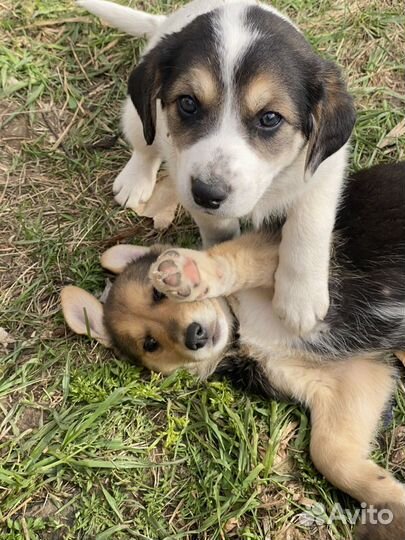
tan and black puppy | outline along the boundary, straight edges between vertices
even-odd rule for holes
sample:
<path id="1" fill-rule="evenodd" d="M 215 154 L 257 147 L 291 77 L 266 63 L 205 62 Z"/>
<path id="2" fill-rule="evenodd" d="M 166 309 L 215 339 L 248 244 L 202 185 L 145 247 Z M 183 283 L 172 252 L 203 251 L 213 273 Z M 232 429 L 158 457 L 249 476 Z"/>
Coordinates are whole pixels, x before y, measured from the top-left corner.
<path id="1" fill-rule="evenodd" d="M 123 117 L 124 132 L 133 149 L 132 157 L 114 182 L 115 198 L 121 205 L 136 208 L 151 197 L 160 163 L 165 161 L 180 202 L 192 215 L 199 227 L 205 247 L 236 236 L 239 231 L 239 218 L 249 218 L 257 226 L 279 215 L 286 216 L 280 247 L 273 302 L 275 312 L 296 335 L 306 335 L 326 314 L 329 306 L 328 269 L 332 230 L 343 183 L 349 140 L 355 120 L 354 106 L 337 66 L 317 55 L 295 24 L 271 5 L 251 0 L 193 0 L 165 17 L 148 14 L 101 0 L 79 0 L 82 6 L 132 35 L 146 34 L 150 39 L 140 61 L 131 74 Z"/>
<path id="2" fill-rule="evenodd" d="M 308 407 L 311 413 L 311 456 L 317 468 L 336 486 L 367 505 L 389 509 L 394 519 L 389 525 L 367 523 L 359 531 L 359 538 L 401 540 L 405 539 L 405 488 L 389 472 L 373 463 L 368 456 L 381 419 L 395 389 L 396 371 L 392 363 L 392 352 L 405 349 L 405 163 L 396 165 L 376 167 L 353 176 L 348 185 L 345 201 L 339 213 L 334 232 L 334 245 L 329 282 L 332 293 L 332 304 L 323 327 L 304 339 L 297 338 L 280 324 L 271 307 L 272 287 L 278 260 L 279 232 L 251 233 L 201 252 L 164 246 L 146 248 L 128 245 L 115 246 L 102 255 L 103 266 L 119 274 L 103 306 L 95 297 L 76 287 L 66 287 L 62 292 L 62 307 L 67 323 L 78 334 L 88 334 L 151 369 L 167 374 L 181 366 L 203 378 L 218 370 L 249 389 L 258 390 L 269 396 L 287 396 Z M 391 190 L 384 189 L 389 181 Z"/>

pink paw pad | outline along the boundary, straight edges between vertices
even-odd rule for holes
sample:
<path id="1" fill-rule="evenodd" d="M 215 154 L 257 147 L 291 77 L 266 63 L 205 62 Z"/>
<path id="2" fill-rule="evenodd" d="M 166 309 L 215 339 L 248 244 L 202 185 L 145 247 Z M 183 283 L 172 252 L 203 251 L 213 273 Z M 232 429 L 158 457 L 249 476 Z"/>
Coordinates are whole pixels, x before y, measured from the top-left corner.
<path id="1" fill-rule="evenodd" d="M 183 271 L 186 277 L 190 280 L 194 287 L 198 286 L 200 283 L 200 274 L 197 266 L 194 260 L 190 258 L 187 258 L 185 263 L 183 267 Z"/>
<path id="2" fill-rule="evenodd" d="M 177 286 L 180 284 L 181 274 L 177 271 L 177 267 L 173 261 L 163 261 L 158 267 L 158 271 L 165 275 L 162 281 L 169 286 Z"/>

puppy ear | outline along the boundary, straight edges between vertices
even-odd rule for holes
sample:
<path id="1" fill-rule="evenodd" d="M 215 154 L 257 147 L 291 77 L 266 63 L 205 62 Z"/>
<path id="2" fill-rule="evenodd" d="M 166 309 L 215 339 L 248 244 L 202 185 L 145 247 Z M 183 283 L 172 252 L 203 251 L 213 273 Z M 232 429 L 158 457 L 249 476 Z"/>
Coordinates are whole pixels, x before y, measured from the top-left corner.
<path id="1" fill-rule="evenodd" d="M 103 307 L 100 301 L 95 298 L 94 296 L 82 289 L 74 286 L 68 286 L 61 290 L 61 297 L 62 311 L 66 322 L 71 329 L 76 333 L 80 335 L 86 335 L 91 338 L 95 339 L 107 348 L 111 347 L 111 341 L 103 321 Z"/>
<path id="2" fill-rule="evenodd" d="M 150 252 L 150 248 L 142 246 L 129 245 L 125 244 L 121 244 L 112 247 L 102 254 L 100 261 L 102 267 L 116 274 L 123 272 L 127 265 Z"/>
<path id="3" fill-rule="evenodd" d="M 321 96 L 313 108 L 306 161 L 305 174 L 306 178 L 313 175 L 320 164 L 326 159 L 337 151 L 348 141 L 354 127 L 356 116 L 353 100 L 347 90 L 339 69 L 331 62 L 323 61 L 323 77 L 317 91 Z"/>
<path id="4" fill-rule="evenodd" d="M 154 49 L 146 55 L 131 73 L 128 84 L 128 93 L 142 121 L 144 137 L 148 145 L 152 144 L 154 140 L 156 131 L 156 102 L 160 89 L 160 78 L 158 62 L 159 52 Z"/>

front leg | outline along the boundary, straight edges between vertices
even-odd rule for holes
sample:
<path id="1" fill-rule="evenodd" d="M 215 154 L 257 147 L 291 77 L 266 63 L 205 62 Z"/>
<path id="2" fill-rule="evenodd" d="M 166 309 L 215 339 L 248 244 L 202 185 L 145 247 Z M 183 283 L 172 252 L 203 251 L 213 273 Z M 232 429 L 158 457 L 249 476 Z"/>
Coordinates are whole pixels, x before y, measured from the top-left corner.
<path id="1" fill-rule="evenodd" d="M 299 335 L 304 335 L 311 331 L 319 321 L 324 319 L 329 307 L 329 293 L 328 286 L 330 253 L 333 227 L 341 189 L 343 174 L 341 179 L 338 175 L 330 173 L 319 180 L 314 179 L 309 180 L 312 184 L 296 204 L 289 212 L 282 230 L 282 238 L 279 255 L 279 264 L 275 277 L 275 292 L 273 300 L 273 306 L 277 314 L 289 328 Z"/>
<path id="2" fill-rule="evenodd" d="M 269 235 L 258 233 L 251 233 L 230 241 L 217 245 L 206 251 L 200 251 L 177 248 L 172 248 L 164 252 L 151 267 L 150 276 L 153 285 L 160 291 L 169 297 L 177 301 L 185 301 L 189 302 L 229 295 L 243 289 L 258 287 L 272 288 L 274 281 L 274 273 L 278 259 L 278 240 Z"/>
<path id="3" fill-rule="evenodd" d="M 124 207 L 133 209 L 136 211 L 139 206 L 145 204 L 150 198 L 154 189 L 156 181 L 156 177 L 161 161 L 160 151 L 156 142 L 151 145 L 146 144 L 143 134 L 143 128 L 141 120 L 129 97 L 128 97 L 125 103 L 123 113 L 123 128 L 126 138 L 133 148 L 133 152 L 131 158 L 115 180 L 113 186 L 113 192 L 117 203 Z"/>
<path id="4" fill-rule="evenodd" d="M 161 160 L 155 149 L 147 148 L 145 144 L 145 148 L 134 150 L 130 159 L 124 168 L 115 180 L 113 186 L 113 192 L 117 203 L 126 208 L 130 208 L 136 211 L 139 206 L 146 203 L 150 199 L 156 183 L 156 177 L 161 161 Z"/>

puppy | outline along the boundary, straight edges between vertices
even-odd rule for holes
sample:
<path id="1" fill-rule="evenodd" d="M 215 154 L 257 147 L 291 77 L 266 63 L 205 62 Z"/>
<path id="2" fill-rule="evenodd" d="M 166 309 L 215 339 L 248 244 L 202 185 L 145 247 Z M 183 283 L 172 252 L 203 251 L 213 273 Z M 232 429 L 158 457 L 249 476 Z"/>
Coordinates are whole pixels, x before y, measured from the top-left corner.
<path id="1" fill-rule="evenodd" d="M 80 0 L 79 4 L 132 35 L 147 34 L 149 41 L 141 60 L 130 76 L 123 116 L 124 132 L 133 149 L 132 157 L 114 183 L 115 198 L 121 205 L 135 208 L 150 198 L 161 161 L 166 163 L 181 203 L 192 215 L 199 227 L 204 245 L 208 246 L 239 235 L 239 218 L 249 217 L 257 227 L 274 216 L 286 216 L 279 253 L 273 307 L 278 316 L 297 334 L 305 335 L 325 316 L 329 307 L 328 268 L 332 229 L 342 186 L 347 157 L 347 145 L 355 120 L 354 107 L 337 66 L 317 56 L 293 22 L 272 7 L 252 0 L 195 0 L 167 17 L 150 15 L 99 0 Z"/>
<path id="2" fill-rule="evenodd" d="M 334 485 L 360 501 L 393 512 L 393 521 L 387 525 L 370 523 L 360 526 L 358 538 L 400 540 L 405 539 L 405 488 L 389 472 L 373 463 L 368 456 L 374 436 L 395 388 L 396 371 L 390 359 L 390 351 L 405 350 L 405 163 L 376 167 L 356 174 L 350 180 L 336 221 L 329 281 L 332 303 L 323 327 L 300 339 L 282 326 L 272 311 L 271 302 L 280 246 L 279 233 L 271 231 L 248 234 L 216 246 L 204 252 L 160 246 L 149 248 L 127 245 L 115 246 L 102 255 L 101 265 L 119 274 L 104 305 L 88 293 L 72 285 L 62 290 L 62 305 L 65 318 L 70 327 L 79 334 L 88 334 L 151 369 L 166 373 L 182 367 L 204 378 L 216 371 L 226 374 L 249 389 L 258 390 L 270 397 L 283 396 L 294 399 L 310 409 L 312 425 L 310 452 L 315 465 Z"/>

